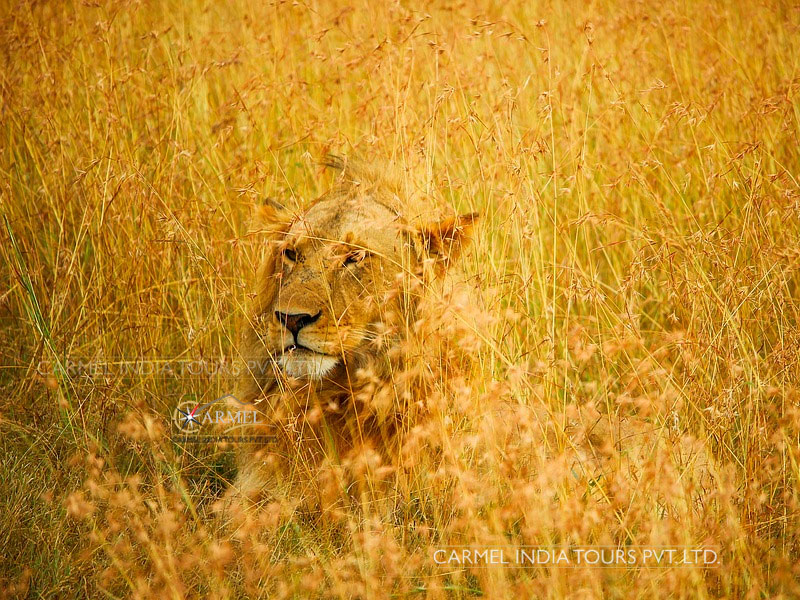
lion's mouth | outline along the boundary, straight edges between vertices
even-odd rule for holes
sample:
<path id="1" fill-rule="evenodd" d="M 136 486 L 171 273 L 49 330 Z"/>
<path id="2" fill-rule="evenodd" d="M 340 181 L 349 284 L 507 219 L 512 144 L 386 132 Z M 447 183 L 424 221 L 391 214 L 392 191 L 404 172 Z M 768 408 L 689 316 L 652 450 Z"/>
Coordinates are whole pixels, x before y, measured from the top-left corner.
<path id="1" fill-rule="evenodd" d="M 339 362 L 339 358 L 325 353 L 319 352 L 298 344 L 293 344 L 284 348 L 277 361 L 289 376 L 316 380 L 321 379 L 332 372 Z"/>
<path id="2" fill-rule="evenodd" d="M 305 353 L 326 357 L 335 358 L 327 353 L 317 351 L 310 348 L 301 344 L 292 344 L 285 347 L 282 352 L 284 355 L 301 354 Z"/>

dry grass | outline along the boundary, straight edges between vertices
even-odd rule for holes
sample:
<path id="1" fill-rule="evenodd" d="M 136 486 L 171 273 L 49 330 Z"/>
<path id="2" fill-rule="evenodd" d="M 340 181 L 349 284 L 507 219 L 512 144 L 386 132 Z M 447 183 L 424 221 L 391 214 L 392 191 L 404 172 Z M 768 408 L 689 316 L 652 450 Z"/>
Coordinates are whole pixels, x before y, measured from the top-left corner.
<path id="1" fill-rule="evenodd" d="M 19 597 L 472 597 L 798 597 L 800 370 L 797 294 L 800 280 L 800 142 L 800 10 L 787 4 L 627 2 L 421 4 L 376 3 L 23 2 L 1 8 L 0 208 L 3 212 L 0 279 L 0 448 L 0 586 Z M 313 162 L 328 150 L 388 161 L 406 173 L 406 183 L 460 211 L 482 213 L 465 267 L 480 280 L 488 298 L 489 336 L 474 339 L 476 365 L 463 383 L 441 391 L 439 420 L 414 438 L 407 456 L 425 465 L 426 445 L 439 445 L 440 466 L 409 470 L 394 487 L 393 509 L 373 508 L 369 485 L 341 511 L 304 516 L 290 501 L 270 502 L 233 532 L 219 530 L 213 509 L 234 473 L 230 448 L 181 449 L 165 437 L 170 412 L 182 395 L 227 392 L 220 377 L 71 378 L 58 366 L 70 357 L 110 360 L 225 356 L 234 348 L 259 246 L 247 232 L 251 205 L 269 195 L 295 206 L 325 190 L 333 179 Z M 442 544 L 521 545 L 590 544 L 715 545 L 723 565 L 718 569 L 448 568 L 435 566 L 430 549 Z M 35 374 L 40 360 L 54 365 L 50 377 Z M 327 488 L 337 494 L 335 467 Z"/>

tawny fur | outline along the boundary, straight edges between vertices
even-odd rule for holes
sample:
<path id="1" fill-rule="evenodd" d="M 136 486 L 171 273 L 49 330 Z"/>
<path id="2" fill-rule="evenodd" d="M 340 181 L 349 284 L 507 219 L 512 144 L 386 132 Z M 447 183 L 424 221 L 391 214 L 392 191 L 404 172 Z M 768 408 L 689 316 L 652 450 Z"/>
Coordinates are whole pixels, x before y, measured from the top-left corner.
<path id="1" fill-rule="evenodd" d="M 465 289 L 454 263 L 466 242 L 475 214 L 425 223 L 418 203 L 404 194 L 399 185 L 369 169 L 347 165 L 338 158 L 328 163 L 343 171 L 336 187 L 295 214 L 273 203 L 261 208 L 261 232 L 267 252 L 257 276 L 257 286 L 244 337 L 242 359 L 266 367 L 243 374 L 238 383 L 237 400 L 254 406 L 262 415 L 264 424 L 243 433 L 273 435 L 273 441 L 262 445 L 242 445 L 234 493 L 257 499 L 279 487 L 276 477 L 286 464 L 305 465 L 309 473 L 288 475 L 295 481 L 312 480 L 316 466 L 344 461 L 353 456 L 373 456 L 375 468 L 396 466 L 403 436 L 426 410 L 428 363 L 439 360 L 442 347 L 428 348 L 418 337 L 418 315 L 434 296 L 457 310 L 457 297 Z M 316 320 L 293 337 L 275 313 L 315 315 Z M 441 322 L 458 317 L 446 308 L 437 315 Z M 295 343 L 310 349 L 288 350 Z"/>

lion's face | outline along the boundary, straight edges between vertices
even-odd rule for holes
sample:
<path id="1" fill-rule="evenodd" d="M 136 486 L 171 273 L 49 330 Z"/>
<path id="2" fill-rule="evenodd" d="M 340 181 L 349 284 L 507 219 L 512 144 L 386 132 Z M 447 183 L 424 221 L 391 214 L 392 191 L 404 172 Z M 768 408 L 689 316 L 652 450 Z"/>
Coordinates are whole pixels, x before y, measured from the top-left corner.
<path id="1" fill-rule="evenodd" d="M 342 188 L 320 199 L 298 216 L 270 207 L 271 225 L 270 254 L 262 268 L 253 323 L 257 341 L 286 375 L 297 378 L 346 383 L 353 370 L 380 352 L 378 341 L 398 334 L 389 320 L 390 315 L 403 320 L 414 300 L 408 286 L 411 281 L 421 282 L 420 275 L 425 272 L 442 274 L 451 260 L 458 252 L 475 215 L 456 217 L 425 226 L 411 227 L 378 186 L 366 190 L 354 186 Z M 425 262 L 433 269 L 421 268 Z"/>
<path id="2" fill-rule="evenodd" d="M 385 206 L 365 198 L 353 199 L 334 198 L 318 202 L 292 224 L 275 246 L 274 296 L 261 317 L 264 322 L 263 341 L 276 361 L 289 376 L 320 380 L 347 363 L 349 357 L 367 350 L 380 329 L 388 308 L 387 301 L 415 260 L 414 243 L 399 215 Z"/>

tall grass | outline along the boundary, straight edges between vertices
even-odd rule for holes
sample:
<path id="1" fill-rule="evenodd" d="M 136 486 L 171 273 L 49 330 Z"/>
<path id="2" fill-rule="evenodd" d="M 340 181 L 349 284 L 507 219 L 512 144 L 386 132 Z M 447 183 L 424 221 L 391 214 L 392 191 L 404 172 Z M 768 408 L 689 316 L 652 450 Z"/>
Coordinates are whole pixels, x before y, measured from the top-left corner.
<path id="1" fill-rule="evenodd" d="M 2 588 L 11 597 L 554 597 L 795 597 L 799 595 L 800 332 L 798 326 L 800 220 L 800 10 L 785 3 L 545 2 L 397 3 L 217 2 L 24 2 L 2 6 L 0 136 L 0 209 L 4 216 L 0 269 L 0 535 Z M 251 207 L 269 195 L 295 208 L 323 192 L 334 178 L 314 161 L 330 150 L 396 165 L 409 185 L 455 211 L 482 214 L 464 263 L 489 299 L 465 318 L 488 320 L 488 332 L 474 339 L 476 371 L 449 391 L 435 427 L 419 429 L 406 454 L 421 460 L 433 445 L 445 459 L 435 471 L 414 470 L 393 489 L 394 511 L 371 509 L 368 501 L 330 513 L 304 515 L 290 500 L 270 502 L 231 530 L 219 526 L 218 503 L 235 472 L 231 448 L 181 448 L 167 438 L 170 413 L 181 397 L 219 397 L 230 383 L 218 377 L 88 377 L 66 370 L 67 360 L 171 360 L 232 355 L 262 248 L 248 230 Z M 446 544 L 519 546 L 570 544 L 716 546 L 719 568 L 440 568 L 430 550 Z"/>

